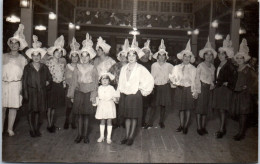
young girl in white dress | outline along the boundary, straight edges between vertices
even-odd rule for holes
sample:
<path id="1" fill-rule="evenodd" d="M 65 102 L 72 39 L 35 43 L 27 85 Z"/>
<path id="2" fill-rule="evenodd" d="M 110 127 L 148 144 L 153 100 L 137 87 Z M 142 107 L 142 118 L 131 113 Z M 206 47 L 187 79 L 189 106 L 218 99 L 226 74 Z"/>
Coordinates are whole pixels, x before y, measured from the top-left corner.
<path id="1" fill-rule="evenodd" d="M 105 123 L 107 119 L 107 143 L 110 144 L 112 143 L 111 137 L 112 131 L 112 119 L 116 118 L 116 110 L 115 103 L 117 100 L 116 96 L 116 92 L 113 86 L 110 85 L 111 80 L 114 80 L 115 76 L 110 73 L 107 73 L 105 72 L 101 74 L 99 79 L 101 84 L 98 89 L 98 96 L 96 99 L 97 109 L 96 113 L 95 118 L 101 120 L 100 127 L 100 138 L 96 141 L 99 142 L 103 142 L 104 140 Z"/>

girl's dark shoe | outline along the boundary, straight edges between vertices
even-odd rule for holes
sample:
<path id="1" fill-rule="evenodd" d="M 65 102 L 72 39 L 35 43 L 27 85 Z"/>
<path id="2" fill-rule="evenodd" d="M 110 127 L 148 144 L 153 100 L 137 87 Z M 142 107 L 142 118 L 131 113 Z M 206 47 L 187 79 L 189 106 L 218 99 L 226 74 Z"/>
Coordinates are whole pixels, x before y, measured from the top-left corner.
<path id="1" fill-rule="evenodd" d="M 245 137 L 245 135 L 241 134 L 240 134 L 235 137 L 234 138 L 235 141 L 239 141 L 244 139 Z"/>
<path id="2" fill-rule="evenodd" d="M 56 129 L 56 126 L 54 124 L 51 128 L 51 133 L 55 133 Z"/>
<path id="3" fill-rule="evenodd" d="M 69 121 L 67 119 L 64 124 L 64 129 L 68 129 L 69 127 Z"/>
<path id="4" fill-rule="evenodd" d="M 202 136 L 204 134 L 202 130 L 203 129 L 197 129 L 197 133 Z"/>
<path id="5" fill-rule="evenodd" d="M 216 138 L 218 139 L 223 138 L 223 136 L 226 134 L 224 132 L 218 131 L 215 133 Z"/>
<path id="6" fill-rule="evenodd" d="M 77 136 L 77 138 L 73 141 L 76 143 L 80 143 L 83 138 L 81 136 Z"/>
<path id="7" fill-rule="evenodd" d="M 51 127 L 47 127 L 48 132 L 52 133 L 52 128 Z"/>
<path id="8" fill-rule="evenodd" d="M 84 143 L 88 144 L 90 142 L 88 137 L 84 137 Z"/>
<path id="9" fill-rule="evenodd" d="M 30 130 L 30 136 L 34 138 L 35 136 L 36 138 L 35 132 L 32 130 Z"/>
<path id="10" fill-rule="evenodd" d="M 133 144 L 134 140 L 132 139 L 128 139 L 126 143 L 126 145 L 131 146 Z"/>
<path id="11" fill-rule="evenodd" d="M 187 134 L 188 132 L 188 128 L 183 128 L 183 134 Z"/>
<path id="12" fill-rule="evenodd" d="M 208 131 L 204 128 L 202 128 L 203 135 L 204 134 L 208 134 Z"/>
<path id="13" fill-rule="evenodd" d="M 42 134 L 41 134 L 39 130 L 36 130 L 35 133 L 36 137 L 41 137 Z"/>
<path id="14" fill-rule="evenodd" d="M 165 127 L 165 126 L 163 122 L 160 122 L 159 124 L 160 128 L 164 129 Z"/>
<path id="15" fill-rule="evenodd" d="M 126 144 L 128 140 L 129 139 L 124 138 L 123 141 L 122 139 L 120 143 L 122 144 Z"/>
<path id="16" fill-rule="evenodd" d="M 176 132 L 181 132 L 183 129 L 180 125 L 176 130 Z"/>

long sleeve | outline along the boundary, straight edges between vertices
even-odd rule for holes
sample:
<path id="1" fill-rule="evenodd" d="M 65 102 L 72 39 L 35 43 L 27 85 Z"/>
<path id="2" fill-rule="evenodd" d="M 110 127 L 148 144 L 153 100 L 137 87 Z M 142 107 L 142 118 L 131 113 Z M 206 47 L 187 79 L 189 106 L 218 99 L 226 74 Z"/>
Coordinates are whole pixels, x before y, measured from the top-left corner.
<path id="1" fill-rule="evenodd" d="M 28 84 L 27 86 L 28 82 L 28 69 L 27 68 L 29 67 L 25 67 L 24 71 L 23 69 L 22 83 L 22 92 L 23 98 L 27 100 L 28 98 Z"/>
<path id="2" fill-rule="evenodd" d="M 67 97 L 72 98 L 74 98 L 74 93 L 76 88 L 78 84 L 78 76 L 79 72 L 77 68 L 75 68 L 73 72 L 72 79 L 72 83 L 68 90 L 68 92 Z"/>
<path id="3" fill-rule="evenodd" d="M 196 86 L 196 72 L 197 74 L 196 69 L 195 67 L 191 67 L 190 72 L 190 77 L 192 82 L 191 83 L 191 91 L 193 94 L 194 95 L 196 93 L 200 93 L 201 92 Z"/>
<path id="4" fill-rule="evenodd" d="M 201 83 L 200 79 L 201 73 L 201 67 L 199 64 L 196 69 L 196 73 L 195 84 L 196 90 L 199 92 L 197 93 L 201 93 Z"/>
<path id="5" fill-rule="evenodd" d="M 237 71 L 233 64 L 230 63 L 229 65 L 228 74 L 228 78 L 227 76 L 228 80 L 228 85 L 227 85 L 230 89 L 234 90 L 236 84 L 237 78 Z"/>
<path id="6" fill-rule="evenodd" d="M 97 96 L 98 96 L 98 91 L 97 93 L 98 87 L 98 80 L 99 78 L 97 69 L 94 67 L 93 70 L 92 75 L 94 86 L 94 90 L 91 92 L 90 99 L 93 103 L 94 99 L 95 101 Z"/>
<path id="7" fill-rule="evenodd" d="M 154 79 L 153 77 L 146 68 L 143 67 L 141 70 L 140 77 L 140 81 L 139 88 L 143 96 L 145 96 L 149 95 L 152 91 L 154 87 Z"/>
<path id="8" fill-rule="evenodd" d="M 177 68 L 178 70 L 178 66 L 174 66 L 171 73 L 169 74 L 169 78 L 173 85 L 177 85 L 178 81 L 180 80 L 177 75 L 178 73 Z"/>
<path id="9" fill-rule="evenodd" d="M 47 89 L 51 87 L 52 81 L 53 81 L 52 76 L 50 72 L 48 67 L 46 66 L 47 80 L 49 82 L 49 86 L 48 84 Z"/>

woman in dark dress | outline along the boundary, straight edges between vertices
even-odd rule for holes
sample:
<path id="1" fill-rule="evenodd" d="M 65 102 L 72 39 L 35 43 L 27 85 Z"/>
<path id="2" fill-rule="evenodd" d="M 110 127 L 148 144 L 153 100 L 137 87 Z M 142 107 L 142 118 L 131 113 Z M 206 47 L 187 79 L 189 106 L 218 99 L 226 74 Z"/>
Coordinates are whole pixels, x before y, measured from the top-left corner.
<path id="1" fill-rule="evenodd" d="M 54 133 L 56 131 L 56 127 L 54 124 L 54 118 L 55 110 L 65 105 L 65 90 L 66 84 L 64 74 L 65 73 L 66 61 L 64 57 L 61 57 L 66 55 L 66 51 L 63 47 L 65 42 L 63 36 L 61 36 L 55 41 L 54 45 L 47 50 L 49 55 L 53 56 L 50 60 L 46 61 L 46 65 L 47 65 L 49 69 L 53 79 L 50 90 L 48 91 L 48 95 L 47 99 L 48 105 L 47 117 L 48 121 L 47 129 L 50 133 Z"/>
<path id="2" fill-rule="evenodd" d="M 232 93 L 233 89 L 234 90 L 237 74 L 234 65 L 227 58 L 231 58 L 235 55 L 234 54 L 231 41 L 229 35 L 228 35 L 226 39 L 223 42 L 223 47 L 220 47 L 218 57 L 220 61 L 216 68 L 217 68 L 215 72 L 215 88 L 213 92 L 213 102 L 212 107 L 220 112 L 220 126 L 219 130 L 215 133 L 216 138 L 222 138 L 226 133 L 226 125 L 225 127 L 226 119 L 226 112 L 230 112 L 230 105 Z"/>
<path id="3" fill-rule="evenodd" d="M 257 80 L 257 76 L 255 72 L 249 67 L 246 64 L 249 60 L 251 58 L 248 53 L 249 49 L 247 45 L 247 41 L 243 38 L 241 45 L 240 43 L 240 48 L 238 53 L 236 54 L 234 58 L 236 62 L 238 65 L 238 70 L 237 68 L 238 73 L 238 77 L 235 86 L 234 92 L 232 98 L 232 115 L 234 116 L 238 116 L 239 118 L 239 130 L 237 134 L 232 138 L 237 141 L 244 139 L 246 130 L 246 123 L 248 116 L 248 114 L 252 113 L 251 99 L 250 95 L 252 90 L 253 83 Z"/>
<path id="4" fill-rule="evenodd" d="M 216 58 L 217 54 L 217 52 L 212 48 L 210 43 L 208 38 L 208 40 L 205 46 L 199 53 L 200 58 L 204 59 L 204 61 L 200 63 L 197 67 L 196 81 L 196 85 L 200 91 L 197 102 L 195 110 L 197 123 L 197 133 L 200 135 L 208 134 L 207 130 L 206 129 L 206 117 L 208 113 L 209 107 L 210 109 L 210 104 L 212 96 L 211 97 L 212 93 L 211 91 L 214 87 L 214 79 L 215 67 L 211 62 Z"/>
<path id="5" fill-rule="evenodd" d="M 30 129 L 30 133 L 31 137 L 37 137 L 41 136 L 41 134 L 39 128 L 39 120 L 40 114 L 47 109 L 47 86 L 51 83 L 52 79 L 52 77 L 47 66 L 41 63 L 40 62 L 41 58 L 46 54 L 45 50 L 41 48 L 41 42 L 37 41 L 37 36 L 33 35 L 33 48 L 31 48 L 26 51 L 26 55 L 33 61 L 25 66 L 22 81 L 23 87 L 23 91 L 24 99 L 28 101 L 28 118 Z"/>

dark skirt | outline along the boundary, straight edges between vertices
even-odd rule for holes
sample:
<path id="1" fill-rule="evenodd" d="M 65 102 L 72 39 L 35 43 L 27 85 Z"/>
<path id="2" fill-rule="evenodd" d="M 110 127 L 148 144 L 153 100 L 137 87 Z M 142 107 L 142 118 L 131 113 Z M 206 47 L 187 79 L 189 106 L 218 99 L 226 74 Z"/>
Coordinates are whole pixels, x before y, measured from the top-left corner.
<path id="1" fill-rule="evenodd" d="M 120 96 L 119 104 L 120 112 L 124 118 L 140 118 L 142 117 L 142 113 L 143 105 L 142 96 L 140 91 L 139 90 L 136 94 L 132 94 L 128 95 L 121 93 Z"/>
<path id="2" fill-rule="evenodd" d="M 191 90 L 191 87 L 184 87 L 178 86 L 175 91 L 174 102 L 174 109 L 181 110 L 190 110 L 194 108 L 194 101 Z"/>
<path id="3" fill-rule="evenodd" d="M 168 83 L 164 85 L 155 85 L 155 104 L 156 106 L 160 105 L 165 106 L 171 106 L 171 88 L 169 83 Z"/>
<path id="4" fill-rule="evenodd" d="M 211 100 L 212 96 L 212 92 L 210 90 L 210 84 L 208 84 L 201 82 L 201 92 L 198 97 L 196 106 L 195 111 L 196 114 L 201 114 L 206 115 L 208 114 L 208 110 L 209 110 L 211 106 L 210 103 L 212 102 Z"/>
<path id="5" fill-rule="evenodd" d="M 47 99 L 46 95 L 47 97 L 46 89 L 39 89 L 28 87 L 28 111 L 31 112 L 42 112 L 46 110 L 47 108 Z"/>
<path id="6" fill-rule="evenodd" d="M 65 103 L 65 96 L 66 92 L 62 82 L 60 83 L 58 83 L 52 82 L 51 85 L 50 91 L 49 89 L 47 96 L 48 95 L 47 99 L 48 101 L 48 108 L 56 109 L 62 107 L 64 107 Z"/>
<path id="7" fill-rule="evenodd" d="M 244 114 L 248 114 L 252 113 L 251 102 L 251 100 L 250 93 L 246 90 L 239 92 L 233 92 L 232 98 L 231 111 L 232 115 L 234 116 Z"/>
<path id="8" fill-rule="evenodd" d="M 94 112 L 94 110 L 91 102 L 90 99 L 91 92 L 86 93 L 80 92 L 82 91 L 75 90 L 74 98 L 73 109 L 72 109 L 74 114 L 85 115 L 89 114 L 93 114 Z"/>
<path id="9" fill-rule="evenodd" d="M 213 90 L 213 99 L 212 108 L 216 109 L 220 110 L 218 109 L 229 110 L 230 108 L 230 104 L 232 96 L 232 92 L 229 88 L 225 86 L 220 86 L 222 87 L 218 87 Z"/>

